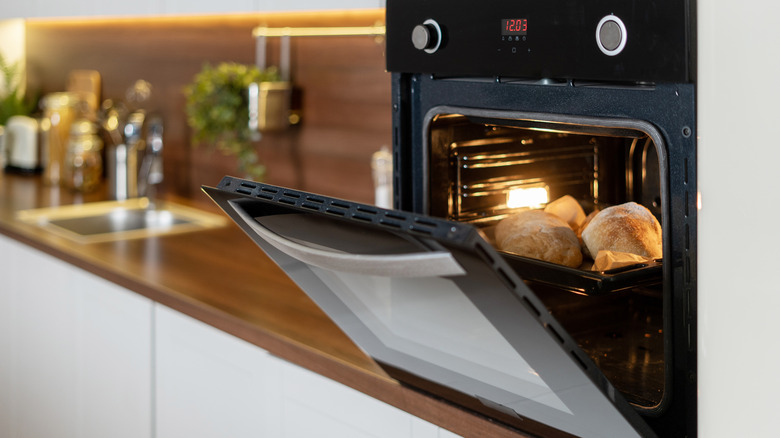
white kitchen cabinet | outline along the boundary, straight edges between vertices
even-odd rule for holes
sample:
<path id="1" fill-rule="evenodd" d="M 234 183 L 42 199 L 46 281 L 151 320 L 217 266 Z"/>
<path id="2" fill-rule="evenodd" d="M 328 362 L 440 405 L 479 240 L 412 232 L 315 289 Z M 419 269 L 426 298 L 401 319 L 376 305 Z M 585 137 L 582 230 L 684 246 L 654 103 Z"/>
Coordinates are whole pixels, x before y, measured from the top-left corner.
<path id="1" fill-rule="evenodd" d="M 0 9 L 0 20 L 14 18 L 22 18 L 32 16 L 32 13 L 36 10 L 35 5 L 35 0 L 31 0 L 27 2 L 15 1 L 5 1 Z"/>
<path id="2" fill-rule="evenodd" d="M 155 309 L 156 413 L 156 438 L 163 438 L 260 437 L 273 437 L 265 432 L 271 421 L 277 421 L 270 414 L 268 404 L 275 397 L 267 391 L 270 376 L 266 369 L 268 354 L 261 349 L 203 323 L 158 304 Z"/>
<path id="3" fill-rule="evenodd" d="M 15 295 L 12 291 L 16 289 L 16 277 L 9 274 L 18 268 L 15 259 L 15 248 L 17 244 L 13 242 L 14 248 L 11 248 L 12 241 L 0 235 L 0 437 L 11 437 L 12 421 L 14 417 L 12 392 L 13 370 L 11 366 L 14 361 L 12 348 L 14 335 Z"/>
<path id="4" fill-rule="evenodd" d="M 0 250 L 2 254 L 0 302 L 3 306 L 0 345 L 2 356 L 0 371 L 0 436 L 12 438 L 57 438 L 148 437 L 151 433 L 151 326 L 152 302 L 57 259 L 0 235 Z"/>
<path id="5" fill-rule="evenodd" d="M 367 395 L 274 356 L 256 346 L 18 242 L 0 235 L 0 438 L 144 438 L 252 437 L 293 438 L 308 436 L 350 438 L 456 438 L 454 434 Z"/>
<path id="6" fill-rule="evenodd" d="M 275 357 L 269 356 L 268 372 L 275 377 L 269 380 L 276 386 L 270 391 L 280 395 L 276 404 L 272 406 L 274 413 L 282 421 L 270 436 L 288 438 L 317 436 L 322 437 L 357 438 L 396 438 L 400 437 L 421 438 L 456 438 L 456 435 L 403 411 L 330 379 Z"/>
<path id="7" fill-rule="evenodd" d="M 131 2 L 109 2 L 98 0 L 34 0 L 30 3 L 22 2 L 17 3 L 27 4 L 29 9 L 23 10 L 24 15 L 14 15 L 18 17 L 83 17 L 124 15 L 128 16 L 157 14 L 161 12 L 161 0 L 138 0 Z"/>
<path id="8" fill-rule="evenodd" d="M 255 0 L 258 2 L 256 11 L 290 11 L 313 10 L 353 9 L 385 8 L 385 0 L 288 0 L 284 1 L 278 0 Z"/>
<path id="9" fill-rule="evenodd" d="M 162 7 L 162 13 L 168 14 L 211 13 L 217 14 L 221 13 L 249 12 L 257 10 L 257 0 L 222 0 L 218 1 L 208 0 L 165 0 L 160 2 Z"/>
<path id="10" fill-rule="evenodd" d="M 164 14 L 208 14 L 271 11 L 331 10 L 338 9 L 351 9 L 384 8 L 385 0 L 222 0 L 218 1 L 208 0 L 139 0 L 131 2 L 107 2 L 100 0 L 31 0 L 24 2 L 7 2 L 0 9 L 0 20 L 8 18 L 66 17 L 131 16 L 146 16 Z"/>
<path id="11" fill-rule="evenodd" d="M 24 2 L 6 2 L 0 10 L 0 19 L 15 18 L 44 18 L 69 17 L 129 16 L 155 15 L 162 12 L 162 2 L 158 0 L 139 0 L 131 2 L 109 2 L 97 0 L 31 0 Z"/>
<path id="12" fill-rule="evenodd" d="M 253 345 L 161 305 L 156 305 L 156 438 L 188 437 L 192 438 L 217 436 L 291 438 L 305 437 L 374 438 L 456 438 L 454 434 L 346 386 L 278 358 Z"/>
<path id="13" fill-rule="evenodd" d="M 3 287 L 3 295 L 9 296 L 12 303 L 10 322 L 11 335 L 6 373 L 11 386 L 2 392 L 8 397 L 3 400 L 3 411 L 9 413 L 9 437 L 42 437 L 56 435 L 63 437 L 75 437 L 77 430 L 77 404 L 73 402 L 77 391 L 76 325 L 77 299 L 71 295 L 60 291 L 74 287 L 67 281 L 66 266 L 4 238 L 2 242 L 2 252 L 11 255 L 11 263 L 3 267 L 3 276 L 10 287 Z"/>
<path id="14" fill-rule="evenodd" d="M 150 406 L 152 402 L 152 309 L 153 303 L 147 299 L 98 277 L 90 275 L 82 275 L 78 285 L 81 291 L 78 320 L 80 347 L 79 356 L 79 392 L 81 396 L 78 416 L 80 421 L 78 437 L 124 437 L 129 438 L 149 436 L 152 429 L 152 412 Z"/>

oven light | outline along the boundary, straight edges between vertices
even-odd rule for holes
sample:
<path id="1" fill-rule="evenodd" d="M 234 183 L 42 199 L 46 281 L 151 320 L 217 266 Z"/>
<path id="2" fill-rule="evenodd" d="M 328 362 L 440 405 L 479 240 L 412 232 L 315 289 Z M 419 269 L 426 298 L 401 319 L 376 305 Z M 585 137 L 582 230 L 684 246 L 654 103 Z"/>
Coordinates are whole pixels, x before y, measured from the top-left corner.
<path id="1" fill-rule="evenodd" d="M 548 188 L 545 186 L 543 187 L 537 187 L 515 188 L 510 190 L 507 195 L 506 204 L 508 208 L 520 208 L 524 207 L 529 208 L 539 208 L 549 202 Z"/>

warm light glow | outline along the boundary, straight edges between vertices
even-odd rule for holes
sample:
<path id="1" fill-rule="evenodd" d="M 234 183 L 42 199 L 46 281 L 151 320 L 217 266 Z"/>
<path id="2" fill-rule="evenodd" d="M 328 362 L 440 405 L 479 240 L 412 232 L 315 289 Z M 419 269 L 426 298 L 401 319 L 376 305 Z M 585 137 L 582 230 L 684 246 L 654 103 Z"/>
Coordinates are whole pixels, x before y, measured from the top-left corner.
<path id="1" fill-rule="evenodd" d="M 508 208 L 520 208 L 524 207 L 529 208 L 538 208 L 549 202 L 548 188 L 546 186 L 542 187 L 523 187 L 511 189 L 508 193 L 506 204 Z"/>
<path id="2" fill-rule="evenodd" d="M 385 26 L 378 24 L 374 26 L 338 27 L 286 27 L 280 28 L 258 27 L 252 30 L 253 36 L 257 37 L 260 36 L 270 37 L 293 36 L 299 37 L 308 36 L 380 36 L 385 34 Z"/>
<path id="3" fill-rule="evenodd" d="M 265 28 L 351 27 L 355 26 L 372 28 L 374 32 L 384 31 L 384 8 L 371 8 L 367 9 L 331 9 L 299 11 L 295 10 L 271 10 L 251 13 L 247 12 L 206 14 L 192 13 L 188 14 L 134 15 L 102 15 L 55 17 L 32 17 L 21 21 L 36 28 L 41 27 L 77 27 L 81 28 L 93 26 L 100 27 L 107 25 L 136 27 L 149 25 L 162 27 L 177 26 L 206 26 L 229 25 L 254 27 L 261 23 L 260 29 Z"/>
<path id="4" fill-rule="evenodd" d="M 24 72 L 26 68 L 26 29 L 25 20 L 21 19 L 12 19 L 4 20 L 0 19 L 0 52 L 8 66 L 17 63 L 18 67 L 18 71 L 15 77 L 11 78 L 13 84 L 18 84 L 20 93 L 24 94 L 27 81 Z M 10 90 L 5 89 L 6 85 L 6 81 L 0 79 L 0 95 L 6 95 Z"/>

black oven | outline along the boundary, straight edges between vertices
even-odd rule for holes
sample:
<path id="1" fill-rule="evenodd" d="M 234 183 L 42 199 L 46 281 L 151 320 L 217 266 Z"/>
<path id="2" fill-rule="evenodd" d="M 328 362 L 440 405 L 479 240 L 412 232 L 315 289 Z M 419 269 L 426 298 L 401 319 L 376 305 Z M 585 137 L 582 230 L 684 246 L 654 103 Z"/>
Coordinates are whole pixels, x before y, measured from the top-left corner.
<path id="1" fill-rule="evenodd" d="M 394 378 L 518 429 L 543 436 L 640 436 L 691 437 L 696 435 L 696 191 L 695 90 L 692 53 L 693 9 L 688 2 L 597 1 L 481 2 L 387 0 L 387 65 L 392 74 L 394 186 L 395 211 L 230 177 L 205 191 L 320 305 L 348 335 Z M 662 225 L 662 256 L 610 270 L 593 270 L 587 256 L 581 266 L 569 267 L 499 251 L 492 240 L 495 224 L 519 210 L 508 200 L 517 191 L 542 188 L 545 195 L 542 205 L 568 194 L 588 212 L 631 201 L 645 206 Z"/>

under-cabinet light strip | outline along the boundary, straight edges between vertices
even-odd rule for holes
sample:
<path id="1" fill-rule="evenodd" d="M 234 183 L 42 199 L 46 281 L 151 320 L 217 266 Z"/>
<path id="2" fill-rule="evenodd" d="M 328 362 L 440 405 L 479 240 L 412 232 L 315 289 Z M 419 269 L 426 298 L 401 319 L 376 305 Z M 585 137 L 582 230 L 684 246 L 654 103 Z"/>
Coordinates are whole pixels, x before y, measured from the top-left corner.
<path id="1" fill-rule="evenodd" d="M 382 25 L 376 25 L 374 26 L 340 27 L 281 27 L 277 28 L 263 27 L 258 27 L 254 28 L 252 33 L 254 37 L 276 37 L 289 36 L 293 37 L 340 36 L 381 36 L 385 35 L 386 26 Z"/>

